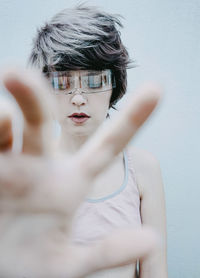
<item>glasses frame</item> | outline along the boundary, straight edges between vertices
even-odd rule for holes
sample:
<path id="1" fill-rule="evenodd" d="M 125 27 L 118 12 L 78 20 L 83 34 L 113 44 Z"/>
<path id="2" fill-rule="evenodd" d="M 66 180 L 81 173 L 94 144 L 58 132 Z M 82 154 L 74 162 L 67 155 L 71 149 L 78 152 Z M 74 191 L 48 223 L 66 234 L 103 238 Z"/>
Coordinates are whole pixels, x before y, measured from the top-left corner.
<path id="1" fill-rule="evenodd" d="M 71 90 L 67 92 L 65 91 L 68 89 L 63 89 L 55 88 L 54 84 L 54 76 L 57 77 L 59 77 L 59 73 L 62 77 L 66 72 L 66 77 L 67 75 L 68 77 L 70 72 L 74 72 L 72 71 L 53 71 L 45 72 L 45 76 L 49 79 L 50 79 L 52 86 L 56 95 L 70 95 L 78 91 L 81 93 L 86 94 L 95 94 L 105 92 L 111 90 L 116 87 L 116 82 L 112 72 L 110 69 L 105 69 L 107 70 L 88 70 L 89 74 L 83 74 L 78 76 L 74 76 L 74 79 L 79 77 L 79 81 L 80 87 L 75 87 Z M 109 84 L 105 86 L 111 85 L 110 86 L 110 88 L 100 89 L 102 90 L 95 91 L 95 89 L 94 87 L 94 91 L 87 91 L 83 89 L 85 88 L 81 88 L 83 82 L 82 78 L 86 76 L 89 76 L 90 73 L 94 73 L 96 72 L 102 75 L 107 76 L 108 82 Z M 73 77 L 73 76 L 69 76 L 71 77 Z"/>

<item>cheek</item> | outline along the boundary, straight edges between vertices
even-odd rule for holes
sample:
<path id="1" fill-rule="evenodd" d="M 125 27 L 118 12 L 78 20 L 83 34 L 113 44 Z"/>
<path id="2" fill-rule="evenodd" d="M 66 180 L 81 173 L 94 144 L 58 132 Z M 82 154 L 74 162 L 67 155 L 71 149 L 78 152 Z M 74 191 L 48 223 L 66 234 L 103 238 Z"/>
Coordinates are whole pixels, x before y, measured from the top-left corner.
<path id="1" fill-rule="evenodd" d="M 106 92 L 108 93 L 103 93 L 94 99 L 92 107 L 93 107 L 94 114 L 96 119 L 101 123 L 102 122 L 106 119 L 108 113 L 110 100 L 111 96 L 111 91 L 110 93 Z"/>
<path id="2" fill-rule="evenodd" d="M 57 96 L 57 105 L 58 109 L 59 117 L 60 118 L 66 117 L 68 110 L 69 112 L 69 107 L 68 102 L 65 96 Z"/>

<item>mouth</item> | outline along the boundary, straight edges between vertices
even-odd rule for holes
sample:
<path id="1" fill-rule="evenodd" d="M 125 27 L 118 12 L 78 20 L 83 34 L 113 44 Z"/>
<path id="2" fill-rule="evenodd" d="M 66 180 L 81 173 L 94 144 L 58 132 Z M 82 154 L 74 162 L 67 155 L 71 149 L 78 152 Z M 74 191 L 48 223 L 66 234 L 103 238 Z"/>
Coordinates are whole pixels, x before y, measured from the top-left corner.
<path id="1" fill-rule="evenodd" d="M 77 124 L 81 124 L 87 121 L 90 117 L 90 116 L 85 113 L 74 113 L 69 116 L 67 117 L 69 118 L 75 123 Z"/>

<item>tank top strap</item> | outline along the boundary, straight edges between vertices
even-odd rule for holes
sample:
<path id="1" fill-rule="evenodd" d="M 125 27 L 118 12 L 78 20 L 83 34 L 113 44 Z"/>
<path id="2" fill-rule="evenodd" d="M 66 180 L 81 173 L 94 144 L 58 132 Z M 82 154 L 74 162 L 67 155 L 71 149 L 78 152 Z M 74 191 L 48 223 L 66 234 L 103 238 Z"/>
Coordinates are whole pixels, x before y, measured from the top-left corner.
<path id="1" fill-rule="evenodd" d="M 124 170 L 124 179 L 122 184 L 119 189 L 118 189 L 112 193 L 102 198 L 95 199 L 87 198 L 86 199 L 87 202 L 92 203 L 104 202 L 105 201 L 113 198 L 113 197 L 117 196 L 125 190 L 128 184 L 129 174 L 129 168 L 128 157 L 126 151 L 123 151 Z"/>
<path id="2" fill-rule="evenodd" d="M 138 193 L 139 196 L 139 191 L 137 182 L 135 170 L 133 158 L 133 155 L 130 149 L 130 148 L 127 147 L 124 151 L 125 155 L 126 153 L 127 161 L 128 171 L 129 179 L 133 182 L 129 182 L 129 186 L 128 184 L 127 188 L 128 190 L 130 186 L 134 186 Z"/>

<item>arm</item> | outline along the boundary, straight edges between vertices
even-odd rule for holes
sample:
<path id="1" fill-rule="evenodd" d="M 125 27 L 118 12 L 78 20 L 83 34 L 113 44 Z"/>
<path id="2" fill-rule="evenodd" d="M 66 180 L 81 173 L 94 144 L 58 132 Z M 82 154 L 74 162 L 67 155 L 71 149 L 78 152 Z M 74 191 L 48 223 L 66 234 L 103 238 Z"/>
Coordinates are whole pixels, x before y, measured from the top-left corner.
<path id="1" fill-rule="evenodd" d="M 54 140 L 51 131 L 48 127 L 51 122 L 51 113 L 54 103 L 49 92 L 49 88 L 41 77 L 24 71 L 15 70 L 7 72 L 3 78 L 4 85 L 15 98 L 22 111 L 25 123 L 24 127 L 22 152 L 16 154 L 8 151 L 11 146 L 12 140 L 11 118 L 15 116 L 14 112 L 7 115 L 9 104 L 4 110 L 0 109 L 0 164 L 0 210 L 1 214 L 0 221 L 0 277 L 47 277 L 64 277 L 73 278 L 84 277 L 93 272 L 130 263 L 141 257 L 150 253 L 156 248 L 157 238 L 153 232 L 144 228 L 135 230 L 131 229 L 118 231 L 101 241 L 85 246 L 74 244 L 70 237 L 70 226 L 76 210 L 85 197 L 96 175 L 102 171 L 125 146 L 155 107 L 159 98 L 159 91 L 155 88 L 144 88 L 139 95 L 135 96 L 115 121 L 106 123 L 83 147 L 78 153 L 69 159 L 60 146 L 53 147 Z M 9 267 L 15 264 L 15 268 Z"/>
<path id="2" fill-rule="evenodd" d="M 141 200 L 141 214 L 142 224 L 150 226 L 158 232 L 161 238 L 162 244 L 162 248 L 156 251 L 154 255 L 140 260 L 140 278 L 164 278 L 168 277 L 167 272 L 167 266 L 166 227 L 166 222 L 165 203 L 164 192 L 160 168 L 158 162 L 155 157 L 149 153 L 145 151 L 133 150 L 134 165 L 135 169 L 137 182 Z"/>

